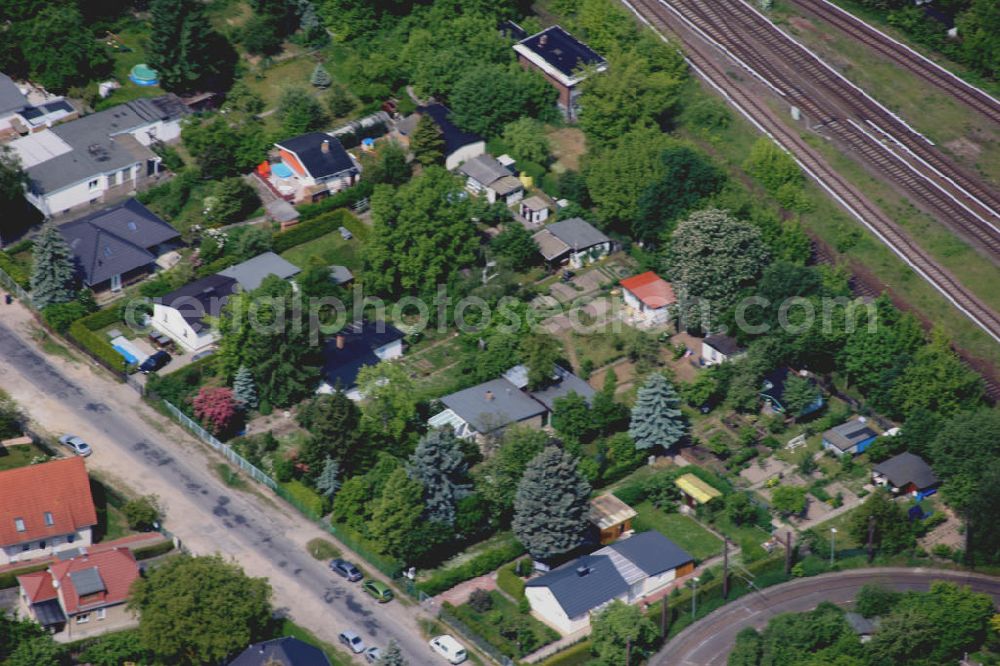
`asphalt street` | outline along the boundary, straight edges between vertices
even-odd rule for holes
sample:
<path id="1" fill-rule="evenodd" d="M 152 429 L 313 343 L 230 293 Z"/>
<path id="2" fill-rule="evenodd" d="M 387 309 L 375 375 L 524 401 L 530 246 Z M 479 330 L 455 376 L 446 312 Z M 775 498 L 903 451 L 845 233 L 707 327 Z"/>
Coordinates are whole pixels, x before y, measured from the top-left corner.
<path id="1" fill-rule="evenodd" d="M 877 568 L 841 572 L 794 580 L 741 598 L 721 608 L 682 631 L 649 661 L 650 666 L 725 666 L 728 655 L 734 646 L 736 635 L 747 626 L 761 630 L 774 615 L 787 612 L 802 612 L 814 609 L 822 600 L 842 605 L 850 603 L 864 584 L 875 583 L 901 591 L 915 590 L 926 591 L 933 580 L 944 580 L 970 586 L 976 591 L 990 594 L 1000 604 L 1000 578 L 962 572 L 931 569 Z"/>
<path id="2" fill-rule="evenodd" d="M 381 606 L 362 592 L 359 586 L 335 577 L 323 562 L 317 562 L 305 550 L 306 541 L 317 536 L 331 537 L 269 494 L 235 491 L 224 484 L 210 468 L 219 459 L 211 450 L 144 404 L 132 388 L 118 384 L 82 361 L 73 362 L 40 353 L 30 339 L 30 320 L 21 306 L 13 305 L 0 310 L 0 385 L 14 397 L 40 427 L 55 434 L 68 431 L 80 435 L 95 448 L 87 466 L 122 480 L 136 492 L 157 494 L 166 508 L 166 526 L 196 554 L 220 553 L 239 562 L 250 575 L 268 577 L 274 589 L 274 605 L 327 641 L 335 643 L 340 630 L 353 629 L 370 645 L 385 646 L 391 636 L 399 642 L 411 664 L 439 663 L 418 630 L 419 607 L 406 607 L 398 600 Z"/>

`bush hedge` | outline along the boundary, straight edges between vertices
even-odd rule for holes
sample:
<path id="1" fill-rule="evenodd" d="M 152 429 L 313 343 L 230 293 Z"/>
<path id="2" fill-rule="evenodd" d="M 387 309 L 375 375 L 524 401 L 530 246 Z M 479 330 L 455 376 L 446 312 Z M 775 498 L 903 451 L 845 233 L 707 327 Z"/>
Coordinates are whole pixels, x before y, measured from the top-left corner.
<path id="1" fill-rule="evenodd" d="M 361 200 L 372 195 L 374 184 L 368 180 L 363 180 L 354 186 L 315 203 L 298 206 L 301 221 L 298 227 L 304 222 L 336 209 L 349 207 Z M 280 252 L 276 248 L 275 252 Z"/>
<path id="2" fill-rule="evenodd" d="M 29 566 L 0 574 L 0 589 L 6 589 L 14 587 L 18 585 L 16 578 L 22 575 L 43 571 L 48 568 L 48 562 Z"/>
<path id="3" fill-rule="evenodd" d="M 558 653 L 550 658 L 542 662 L 540 666 L 583 666 L 591 661 L 592 657 L 590 640 L 583 640 Z"/>
<path id="4" fill-rule="evenodd" d="M 141 547 L 131 550 L 136 560 L 140 560 L 149 559 L 170 552 L 174 547 L 172 540 L 166 540 L 166 541 L 155 544 L 149 546 Z"/>
<path id="5" fill-rule="evenodd" d="M 353 219 L 351 213 L 344 209 L 340 208 L 301 222 L 287 230 L 279 233 L 274 236 L 272 247 L 274 252 L 279 254 L 291 248 L 316 239 L 334 231 Z"/>
<path id="6" fill-rule="evenodd" d="M 488 573 L 498 568 L 505 563 L 517 558 L 525 552 L 524 548 L 518 541 L 514 540 L 484 552 L 457 566 L 436 571 L 425 581 L 417 583 L 417 588 L 432 597 L 462 582 Z"/>
<path id="7" fill-rule="evenodd" d="M 290 481 L 279 483 L 283 490 L 287 493 L 286 498 L 309 517 L 315 519 L 321 519 L 325 512 L 325 503 L 324 498 L 301 482 L 301 481 L 294 479 Z"/>
<path id="8" fill-rule="evenodd" d="M 514 570 L 516 563 L 512 563 L 502 567 L 498 570 L 497 585 L 498 587 L 516 600 L 519 600 L 524 597 L 525 585 L 525 581 L 518 576 Z"/>
<path id="9" fill-rule="evenodd" d="M 95 332 L 121 320 L 121 314 L 119 308 L 108 308 L 77 320 L 70 325 L 67 332 L 67 337 L 77 345 L 110 370 L 120 373 L 124 368 L 124 358 L 114 349 L 105 335 Z M 130 372 L 134 371 L 134 366 L 130 366 Z"/>
<path id="10" fill-rule="evenodd" d="M 0 268 L 5 272 L 20 286 L 26 290 L 30 289 L 30 276 L 26 268 L 17 262 L 5 251 L 0 251 Z"/>

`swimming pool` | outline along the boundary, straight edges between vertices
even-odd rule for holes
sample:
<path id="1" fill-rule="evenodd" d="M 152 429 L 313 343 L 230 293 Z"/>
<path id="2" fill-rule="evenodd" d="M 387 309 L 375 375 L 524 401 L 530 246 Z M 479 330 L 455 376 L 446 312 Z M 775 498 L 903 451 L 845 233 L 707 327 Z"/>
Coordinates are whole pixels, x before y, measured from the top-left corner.
<path id="1" fill-rule="evenodd" d="M 282 162 L 278 162 L 271 165 L 271 171 L 276 177 L 283 178 L 289 178 L 294 175 L 292 170 L 287 165 Z"/>
<path id="2" fill-rule="evenodd" d="M 122 355 L 129 364 L 136 364 L 138 361 L 138 359 L 126 349 L 119 345 L 113 345 L 113 347 L 118 353 Z"/>

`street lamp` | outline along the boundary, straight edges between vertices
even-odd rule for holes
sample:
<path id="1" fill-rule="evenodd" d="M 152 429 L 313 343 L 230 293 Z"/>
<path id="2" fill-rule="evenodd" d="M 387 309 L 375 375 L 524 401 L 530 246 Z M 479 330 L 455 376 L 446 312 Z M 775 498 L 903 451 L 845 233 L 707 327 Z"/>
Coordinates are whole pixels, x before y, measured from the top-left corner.
<path id="1" fill-rule="evenodd" d="M 831 536 L 830 564 L 833 565 L 834 561 L 835 553 L 835 536 L 838 531 L 836 528 L 830 528 Z"/>
<path id="2" fill-rule="evenodd" d="M 697 576 L 692 579 L 693 594 L 692 592 L 692 620 L 694 620 L 696 615 L 696 605 L 697 589 L 697 585 L 700 579 Z"/>

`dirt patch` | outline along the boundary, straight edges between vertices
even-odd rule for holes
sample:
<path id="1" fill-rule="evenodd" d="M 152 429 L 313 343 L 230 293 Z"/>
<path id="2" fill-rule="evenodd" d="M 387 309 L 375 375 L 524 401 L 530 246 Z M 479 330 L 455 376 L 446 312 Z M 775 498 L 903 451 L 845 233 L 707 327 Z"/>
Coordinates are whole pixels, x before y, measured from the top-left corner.
<path id="1" fill-rule="evenodd" d="M 276 410 L 271 414 L 267 416 L 259 416 L 247 424 L 246 433 L 249 435 L 271 431 L 275 437 L 281 437 L 292 433 L 300 429 L 294 414 L 294 409 L 289 411 L 281 410 Z"/>
<path id="2" fill-rule="evenodd" d="M 622 359 L 593 373 L 590 377 L 588 381 L 591 386 L 599 391 L 602 388 L 605 377 L 610 370 L 614 370 L 618 380 L 618 386 L 616 394 L 620 394 L 628 391 L 632 385 L 632 381 L 635 376 L 635 366 L 632 362 Z"/>
<path id="3" fill-rule="evenodd" d="M 559 172 L 569 170 L 579 170 L 580 157 L 586 152 L 585 137 L 582 131 L 576 128 L 560 128 L 549 132 L 548 137 L 550 141 L 552 153 L 556 160 L 552 170 Z"/>
<path id="4" fill-rule="evenodd" d="M 967 158 L 974 161 L 978 159 L 982 152 L 982 147 L 970 139 L 963 137 L 944 143 L 944 147 L 950 152 L 958 156 Z"/>
<path id="5" fill-rule="evenodd" d="M 788 20 L 789 24 L 799 31 L 815 31 L 815 25 L 808 19 L 801 17 L 790 17 Z"/>

